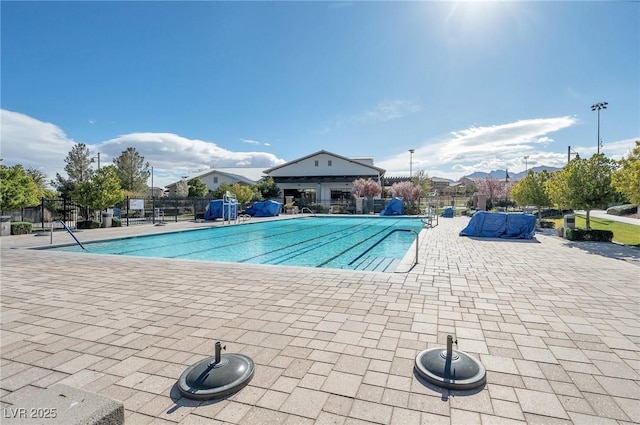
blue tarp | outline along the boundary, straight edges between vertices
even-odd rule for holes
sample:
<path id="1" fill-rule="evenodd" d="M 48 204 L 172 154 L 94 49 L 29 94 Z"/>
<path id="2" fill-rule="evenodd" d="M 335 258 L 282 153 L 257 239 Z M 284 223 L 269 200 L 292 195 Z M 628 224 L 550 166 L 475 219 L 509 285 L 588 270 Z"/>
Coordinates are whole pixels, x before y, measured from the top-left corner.
<path id="1" fill-rule="evenodd" d="M 224 220 L 235 220 L 237 217 L 238 209 L 238 205 L 237 201 L 231 201 L 230 205 L 224 205 L 223 207 L 224 201 L 221 199 L 217 200 L 211 200 L 205 212 L 204 218 L 207 220 L 214 220 L 218 218 L 222 218 Z"/>
<path id="2" fill-rule="evenodd" d="M 442 211 L 441 217 L 450 218 L 454 217 L 454 209 L 451 207 L 446 207 L 443 212 Z"/>
<path id="3" fill-rule="evenodd" d="M 518 213 L 491 213 L 483 211 L 479 211 L 474 214 L 465 229 L 460 232 L 460 236 L 471 236 L 495 238 L 522 239 L 532 239 L 535 233 L 535 228 L 536 220 L 535 215 Z"/>
<path id="4" fill-rule="evenodd" d="M 385 207 L 380 213 L 381 216 L 390 215 L 404 215 L 404 203 L 402 199 L 394 197 L 387 203 Z"/>
<path id="5" fill-rule="evenodd" d="M 279 215 L 282 207 L 280 203 L 272 200 L 268 200 L 263 202 L 255 202 L 250 206 L 245 209 L 245 213 L 257 217 L 270 217 Z"/>

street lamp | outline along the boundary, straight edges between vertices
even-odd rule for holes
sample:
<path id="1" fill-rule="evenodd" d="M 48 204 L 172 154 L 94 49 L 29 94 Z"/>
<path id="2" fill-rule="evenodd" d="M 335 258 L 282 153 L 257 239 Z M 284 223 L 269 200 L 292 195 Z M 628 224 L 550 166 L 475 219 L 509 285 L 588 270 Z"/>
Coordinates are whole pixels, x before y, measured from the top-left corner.
<path id="1" fill-rule="evenodd" d="M 598 102 L 591 106 L 591 110 L 593 111 L 597 111 L 597 138 L 598 136 L 597 143 L 597 152 L 599 155 L 600 151 L 601 144 L 600 133 L 600 110 L 603 109 L 607 109 L 608 102 Z"/>
<path id="2" fill-rule="evenodd" d="M 524 156 L 525 164 L 525 174 L 529 173 L 528 172 L 528 162 L 527 162 L 529 157 L 528 155 L 526 156 Z"/>
<path id="3" fill-rule="evenodd" d="M 411 149 L 409 150 L 410 154 L 410 180 L 412 177 L 412 158 L 413 154 L 415 151 L 415 149 Z"/>
<path id="4" fill-rule="evenodd" d="M 568 146 L 568 162 L 572 161 L 571 160 L 571 155 L 575 155 L 577 159 L 580 159 L 579 154 L 579 153 L 575 151 L 570 147 L 572 146 Z"/>

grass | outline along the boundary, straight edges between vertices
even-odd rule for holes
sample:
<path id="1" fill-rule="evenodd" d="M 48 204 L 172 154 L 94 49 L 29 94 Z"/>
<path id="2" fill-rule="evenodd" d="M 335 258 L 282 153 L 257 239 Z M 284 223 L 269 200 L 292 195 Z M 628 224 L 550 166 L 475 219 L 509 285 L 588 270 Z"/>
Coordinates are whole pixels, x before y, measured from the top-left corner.
<path id="1" fill-rule="evenodd" d="M 613 241 L 619 243 L 632 246 L 640 247 L 640 226 L 631 224 L 623 223 L 605 219 L 590 217 L 591 228 L 602 230 L 609 230 L 613 232 Z M 576 228 L 586 228 L 586 219 L 584 215 L 576 215 Z M 554 221 L 556 229 L 564 226 L 564 222 L 563 218 L 550 218 L 546 220 Z"/>

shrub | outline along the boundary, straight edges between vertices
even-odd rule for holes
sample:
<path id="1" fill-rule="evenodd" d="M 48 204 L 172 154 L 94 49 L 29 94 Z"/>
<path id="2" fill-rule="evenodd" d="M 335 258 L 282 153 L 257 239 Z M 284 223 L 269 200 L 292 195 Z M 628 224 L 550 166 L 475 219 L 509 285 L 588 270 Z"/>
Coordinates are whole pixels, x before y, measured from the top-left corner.
<path id="1" fill-rule="evenodd" d="M 565 238 L 572 241 L 590 241 L 611 242 L 613 237 L 613 232 L 608 230 L 585 229 L 571 228 L 565 228 Z"/>
<path id="2" fill-rule="evenodd" d="M 620 205 L 611 207 L 606 210 L 607 214 L 615 215 L 617 216 L 628 215 L 636 213 L 639 207 L 633 204 L 623 204 L 625 205 Z"/>
<path id="3" fill-rule="evenodd" d="M 101 227 L 101 223 L 96 221 L 90 220 L 86 220 L 82 221 L 78 221 L 77 224 L 77 228 L 80 229 L 96 229 Z"/>
<path id="4" fill-rule="evenodd" d="M 545 220 L 540 220 L 538 223 L 538 227 L 540 228 L 544 228 L 551 229 L 555 228 L 555 224 L 553 221 Z"/>
<path id="5" fill-rule="evenodd" d="M 11 225 L 11 234 L 14 235 L 30 234 L 32 230 L 32 223 L 28 222 L 12 222 Z"/>
<path id="6" fill-rule="evenodd" d="M 113 217 L 112 220 L 112 227 L 122 227 L 122 222 L 119 218 L 115 217 Z"/>

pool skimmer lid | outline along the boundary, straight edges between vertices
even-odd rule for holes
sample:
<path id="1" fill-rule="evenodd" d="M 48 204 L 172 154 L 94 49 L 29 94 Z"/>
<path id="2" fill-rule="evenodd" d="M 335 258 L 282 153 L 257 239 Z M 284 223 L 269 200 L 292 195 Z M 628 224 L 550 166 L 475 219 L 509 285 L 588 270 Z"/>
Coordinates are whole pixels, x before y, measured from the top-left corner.
<path id="1" fill-rule="evenodd" d="M 179 378 L 178 387 L 181 394 L 185 397 L 198 400 L 207 400 L 224 397 L 234 393 L 245 387 L 253 377 L 255 369 L 254 363 L 251 358 L 241 354 L 220 354 L 223 348 L 220 342 L 215 342 L 215 356 L 204 359 L 186 369 Z"/>
<path id="2" fill-rule="evenodd" d="M 429 349 L 421 352 L 416 356 L 415 365 L 415 370 L 419 375 L 430 383 L 440 387 L 456 390 L 469 390 L 483 385 L 486 381 L 486 369 L 479 361 L 463 352 L 452 349 L 453 341 L 453 337 L 448 334 L 446 350 L 442 348 Z"/>

